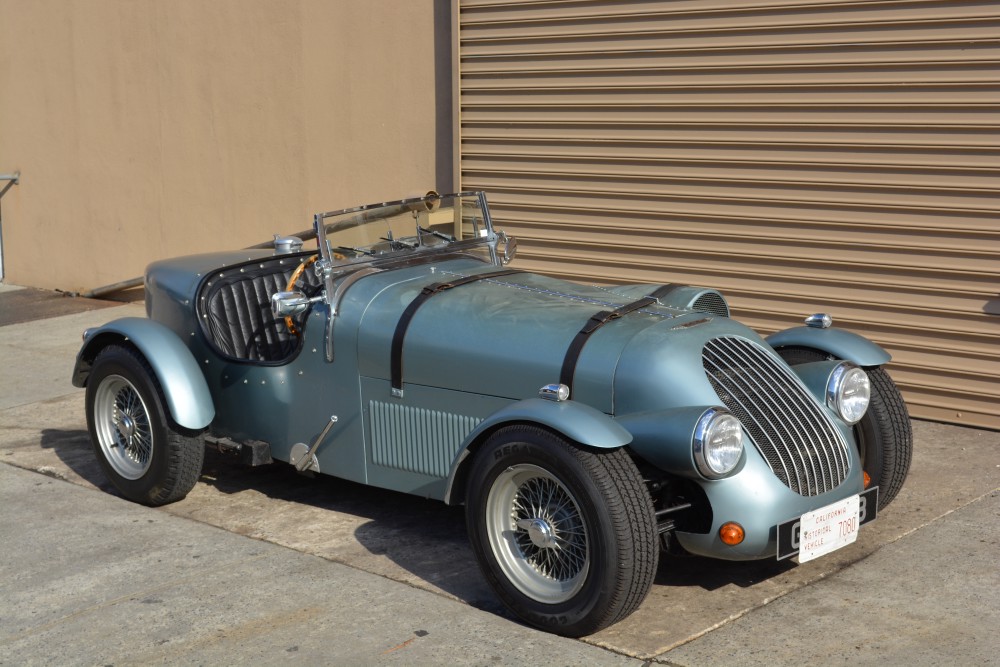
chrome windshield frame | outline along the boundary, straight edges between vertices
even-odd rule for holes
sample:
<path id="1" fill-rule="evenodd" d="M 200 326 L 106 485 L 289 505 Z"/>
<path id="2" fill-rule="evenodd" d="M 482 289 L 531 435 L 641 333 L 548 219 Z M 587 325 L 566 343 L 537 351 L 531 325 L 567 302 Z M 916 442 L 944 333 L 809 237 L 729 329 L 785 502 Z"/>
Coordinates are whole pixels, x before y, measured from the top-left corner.
<path id="1" fill-rule="evenodd" d="M 319 250 L 320 260 L 316 262 L 314 269 L 323 282 L 325 301 L 329 307 L 326 336 L 326 360 L 331 363 L 334 357 L 333 344 L 333 331 L 341 300 L 346 290 L 359 279 L 386 269 L 399 262 L 408 263 L 415 256 L 408 251 L 377 256 L 365 256 L 349 263 L 335 256 L 335 250 L 331 245 L 325 221 L 332 217 L 354 214 L 358 214 L 356 219 L 344 220 L 337 229 L 347 229 L 394 216 L 407 211 L 431 210 L 431 203 L 435 200 L 452 198 L 456 200 L 476 198 L 481 215 L 481 222 L 473 221 L 473 237 L 452 241 L 440 246 L 419 246 L 412 249 L 420 252 L 422 256 L 432 256 L 437 253 L 450 254 L 464 249 L 487 248 L 492 264 L 502 266 L 497 246 L 504 239 L 494 231 L 485 193 L 480 191 L 464 191 L 445 195 L 430 194 L 425 196 L 367 205 L 315 214 L 313 231 Z M 384 215 L 377 214 L 380 209 L 384 210 Z M 415 227 L 414 231 L 420 238 L 420 233 Z"/>
<path id="2" fill-rule="evenodd" d="M 383 218 L 387 218 L 407 210 L 419 211 L 421 206 L 429 207 L 434 200 L 470 198 L 474 197 L 478 200 L 479 208 L 482 213 L 482 224 L 487 233 L 483 234 L 476 230 L 481 238 L 492 239 L 494 235 L 491 216 L 484 191 L 463 191 L 455 193 L 440 195 L 436 193 L 418 197 L 364 205 L 356 207 L 318 213 L 314 217 L 314 232 L 323 258 L 332 262 L 334 258 L 323 222 L 328 218 L 352 214 L 366 214 L 363 216 L 359 215 L 356 220 L 344 221 L 339 229 L 344 229 L 365 224 Z M 379 208 L 384 210 L 384 215 L 378 215 Z"/>

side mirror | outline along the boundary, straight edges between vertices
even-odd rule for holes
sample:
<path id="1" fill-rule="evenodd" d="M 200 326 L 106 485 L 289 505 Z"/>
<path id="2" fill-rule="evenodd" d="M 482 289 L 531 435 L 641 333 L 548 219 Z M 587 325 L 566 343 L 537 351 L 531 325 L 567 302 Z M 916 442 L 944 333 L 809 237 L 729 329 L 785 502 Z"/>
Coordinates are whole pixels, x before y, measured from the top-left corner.
<path id="1" fill-rule="evenodd" d="M 271 298 L 271 309 L 274 316 L 279 317 L 295 316 L 308 310 L 314 300 L 307 297 L 302 293 L 295 291 L 290 292 L 277 292 Z"/>
<path id="2" fill-rule="evenodd" d="M 500 250 L 500 246 L 502 243 L 501 265 L 507 265 L 515 258 L 517 251 L 517 243 L 516 238 L 508 237 L 506 233 L 501 230 L 498 234 L 498 250 Z"/>

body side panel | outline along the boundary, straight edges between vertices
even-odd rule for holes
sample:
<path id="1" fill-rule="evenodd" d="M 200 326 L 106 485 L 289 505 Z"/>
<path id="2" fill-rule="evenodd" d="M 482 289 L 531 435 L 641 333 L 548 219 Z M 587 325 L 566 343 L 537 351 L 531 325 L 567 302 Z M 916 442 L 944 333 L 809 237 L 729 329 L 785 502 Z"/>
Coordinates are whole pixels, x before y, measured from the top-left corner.
<path id="1" fill-rule="evenodd" d="M 339 419 L 315 452 L 324 473 L 363 483 L 367 481 L 364 457 L 364 431 L 360 409 L 360 392 L 355 355 L 356 332 L 345 326 L 334 328 L 335 345 L 340 352 L 332 363 L 325 360 L 324 346 L 328 308 L 323 304 L 316 304 L 303 325 L 303 342 L 301 352 L 286 364 L 268 366 L 222 360 L 206 351 L 205 374 L 212 392 L 216 397 L 218 415 L 212 429 L 214 434 L 238 440 L 263 440 L 271 445 L 272 458 L 289 462 L 292 445 L 300 442 L 311 444 L 334 414 Z"/>

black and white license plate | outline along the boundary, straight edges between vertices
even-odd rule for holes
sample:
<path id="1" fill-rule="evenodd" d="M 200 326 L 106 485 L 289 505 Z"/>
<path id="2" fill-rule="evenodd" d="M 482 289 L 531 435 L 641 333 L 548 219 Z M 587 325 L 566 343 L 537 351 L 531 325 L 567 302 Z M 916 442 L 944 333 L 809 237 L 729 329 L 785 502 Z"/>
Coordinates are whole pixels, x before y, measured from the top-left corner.
<path id="1" fill-rule="evenodd" d="M 872 487 L 858 495 L 847 498 L 778 525 L 777 530 L 777 559 L 781 560 L 798 555 L 800 564 L 809 561 L 853 543 L 856 539 L 859 528 L 877 518 L 878 487 Z"/>

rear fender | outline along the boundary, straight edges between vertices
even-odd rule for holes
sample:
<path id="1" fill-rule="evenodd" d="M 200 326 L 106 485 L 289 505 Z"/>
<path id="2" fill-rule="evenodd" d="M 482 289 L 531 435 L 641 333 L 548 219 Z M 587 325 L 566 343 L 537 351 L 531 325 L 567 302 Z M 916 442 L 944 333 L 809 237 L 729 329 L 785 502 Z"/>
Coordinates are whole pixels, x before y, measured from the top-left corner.
<path id="1" fill-rule="evenodd" d="M 573 401 L 553 401 L 534 398 L 520 401 L 507 406 L 492 414 L 478 425 L 466 439 L 452 464 L 446 487 L 444 500 L 448 504 L 457 504 L 464 501 L 464 479 L 476 449 L 494 431 L 506 425 L 517 424 L 535 424 L 556 432 L 582 445 L 603 449 L 614 449 L 630 444 L 633 435 L 607 415 L 588 405 Z"/>
<path id="2" fill-rule="evenodd" d="M 776 350 L 787 347 L 801 347 L 812 348 L 831 355 L 837 359 L 849 361 L 866 368 L 878 367 L 890 361 L 892 356 L 879 345 L 860 335 L 841 329 L 801 326 L 778 332 L 766 338 L 766 342 Z"/>
<path id="3" fill-rule="evenodd" d="M 213 401 L 203 374 L 192 354 L 175 333 L 158 322 L 142 318 L 122 318 L 85 332 L 85 341 L 77 357 L 72 378 L 73 386 L 85 387 L 93 364 L 100 351 L 109 345 L 125 343 L 132 345 L 140 351 L 152 368 L 162 389 L 171 416 L 176 424 L 186 429 L 201 430 L 210 424 L 215 415 Z"/>

